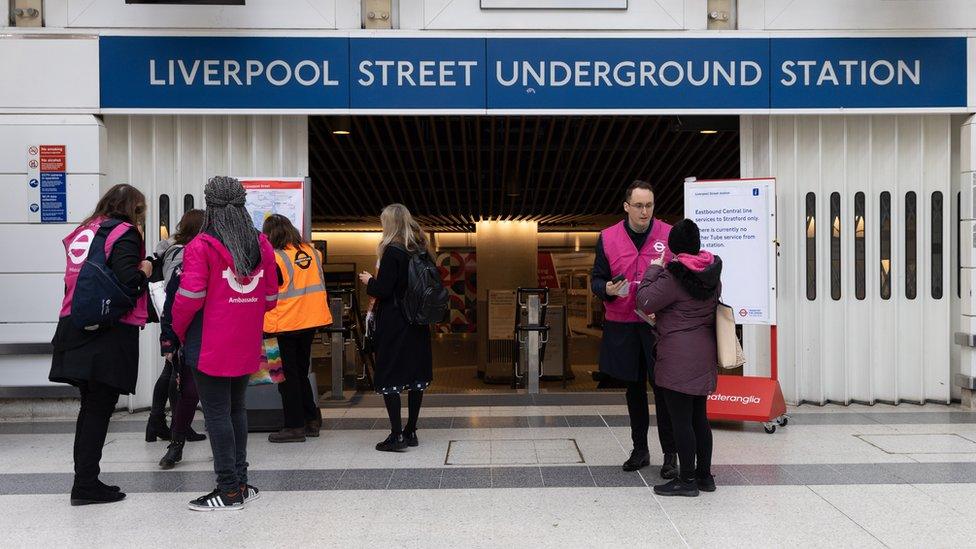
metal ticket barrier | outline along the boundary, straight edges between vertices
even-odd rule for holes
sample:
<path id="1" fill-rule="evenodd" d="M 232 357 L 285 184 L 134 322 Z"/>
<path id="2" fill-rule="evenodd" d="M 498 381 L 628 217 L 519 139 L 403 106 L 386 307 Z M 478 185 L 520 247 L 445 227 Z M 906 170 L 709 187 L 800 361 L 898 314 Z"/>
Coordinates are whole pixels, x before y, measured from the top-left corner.
<path id="1" fill-rule="evenodd" d="M 549 305 L 549 290 L 545 288 L 518 288 L 516 294 L 515 337 L 517 342 L 513 364 L 513 389 L 523 385 L 529 394 L 539 394 L 540 365 L 544 357 L 545 347 L 549 340 L 549 326 L 546 320 L 547 309 Z M 523 310 L 526 317 L 526 323 L 522 323 Z M 526 354 L 523 361 L 523 349 Z"/>
<path id="2" fill-rule="evenodd" d="M 333 323 L 322 330 L 326 332 L 330 344 L 331 366 L 331 387 L 330 400 L 344 400 L 344 385 L 345 339 L 348 332 L 343 323 L 345 306 L 342 297 L 330 297 L 329 306 Z"/>
<path id="3" fill-rule="evenodd" d="M 347 381 L 361 389 L 368 389 L 372 387 L 371 371 L 373 366 L 373 355 L 365 349 L 365 319 L 362 313 L 356 289 L 349 287 L 328 288 L 330 312 L 334 322 L 324 330 L 330 358 L 329 362 L 331 385 L 330 400 L 344 400 L 343 390 Z"/>

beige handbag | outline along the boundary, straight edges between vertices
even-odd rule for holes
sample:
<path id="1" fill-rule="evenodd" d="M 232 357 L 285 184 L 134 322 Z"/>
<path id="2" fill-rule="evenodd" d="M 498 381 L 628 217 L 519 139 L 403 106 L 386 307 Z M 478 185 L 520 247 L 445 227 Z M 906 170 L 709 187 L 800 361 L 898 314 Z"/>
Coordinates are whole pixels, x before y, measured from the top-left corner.
<path id="1" fill-rule="evenodd" d="M 720 302 L 716 309 L 716 334 L 718 366 L 725 369 L 733 369 L 744 365 L 746 361 L 741 345 L 736 334 L 734 315 L 731 307 Z"/>

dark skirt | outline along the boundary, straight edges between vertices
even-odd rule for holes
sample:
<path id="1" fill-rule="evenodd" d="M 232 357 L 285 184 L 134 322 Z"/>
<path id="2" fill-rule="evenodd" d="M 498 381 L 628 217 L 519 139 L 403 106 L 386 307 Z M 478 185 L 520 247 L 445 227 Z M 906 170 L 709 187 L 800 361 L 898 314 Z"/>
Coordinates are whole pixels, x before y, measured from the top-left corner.
<path id="1" fill-rule="evenodd" d="M 427 388 L 432 380 L 432 359 L 431 336 L 428 326 L 409 325 L 394 300 L 385 301 L 378 305 L 376 315 L 374 388 L 376 392 L 382 394 L 398 393 L 407 390 L 422 390 Z"/>
<path id="2" fill-rule="evenodd" d="M 91 332 L 77 328 L 70 322 L 69 318 L 61 318 L 53 340 L 54 349 L 49 381 L 77 385 L 83 382 L 94 381 L 111 387 L 122 394 L 131 394 L 135 392 L 138 373 L 139 353 L 139 327 L 120 323 Z"/>
<path id="3" fill-rule="evenodd" d="M 603 334 L 600 348 L 599 365 L 600 372 L 622 381 L 638 381 L 642 357 L 647 361 L 646 370 L 649 373 L 653 371 L 654 355 L 654 335 L 650 326 L 644 322 L 637 323 L 604 321 Z"/>

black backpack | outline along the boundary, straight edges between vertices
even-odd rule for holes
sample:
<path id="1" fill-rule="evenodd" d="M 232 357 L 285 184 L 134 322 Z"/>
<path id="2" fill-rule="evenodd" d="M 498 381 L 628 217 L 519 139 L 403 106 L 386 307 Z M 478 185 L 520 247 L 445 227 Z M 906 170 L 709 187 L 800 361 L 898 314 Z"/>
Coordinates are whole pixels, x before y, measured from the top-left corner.
<path id="1" fill-rule="evenodd" d="M 89 252 L 77 278 L 72 301 L 70 317 L 75 326 L 82 329 L 110 325 L 134 308 L 139 296 L 123 287 L 107 263 L 104 247 L 108 233 L 119 224 L 119 220 L 109 219 L 102 223 L 90 245 Z"/>
<path id="2" fill-rule="evenodd" d="M 430 325 L 440 323 L 446 320 L 449 308 L 449 294 L 442 281 L 439 270 L 430 258 L 427 253 L 409 253 L 410 257 L 407 269 L 408 275 L 407 289 L 400 303 L 400 308 L 408 323 L 412 325 Z"/>

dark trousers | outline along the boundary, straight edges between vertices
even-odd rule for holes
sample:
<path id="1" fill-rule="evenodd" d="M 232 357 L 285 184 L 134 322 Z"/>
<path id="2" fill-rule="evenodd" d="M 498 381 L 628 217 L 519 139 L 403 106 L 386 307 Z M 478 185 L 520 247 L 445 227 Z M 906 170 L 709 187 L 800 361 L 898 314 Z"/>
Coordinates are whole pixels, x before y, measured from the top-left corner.
<path id="1" fill-rule="evenodd" d="M 660 388 L 666 402 L 670 415 L 678 451 L 680 468 L 680 477 L 686 481 L 696 478 L 707 478 L 710 474 L 713 441 L 710 427 L 706 414 L 707 397 L 682 393 L 664 388 Z"/>
<path id="2" fill-rule="evenodd" d="M 236 491 L 240 485 L 247 483 L 247 431 L 246 392 L 249 376 L 229 377 L 211 376 L 192 368 L 204 415 L 214 460 L 214 470 L 217 476 L 217 485 L 224 492 Z"/>
<path id="3" fill-rule="evenodd" d="M 190 367 L 182 360 L 181 353 L 176 353 L 173 358 L 173 374 L 174 385 L 178 387 L 178 397 L 173 411 L 172 426 L 172 440 L 183 441 L 189 433 L 192 422 L 194 418 L 199 400 L 198 392 L 193 374 Z"/>
<path id="4" fill-rule="evenodd" d="M 175 411 L 178 399 L 177 388 L 175 381 L 173 364 L 169 361 L 164 361 L 164 367 L 154 386 L 150 417 L 165 420 L 165 411 L 167 399 L 169 401 L 171 408 Z"/>
<path id="5" fill-rule="evenodd" d="M 305 331 L 278 335 L 277 337 L 285 378 L 277 387 L 282 400 L 285 428 L 305 428 L 306 422 L 322 418 L 316 397 L 308 380 L 311 356 L 311 348 L 314 338 L 314 329 Z"/>
<path id="6" fill-rule="evenodd" d="M 632 441 L 635 450 L 648 450 L 647 439 L 650 421 L 647 391 L 648 378 L 647 361 L 641 352 L 641 365 L 637 381 L 627 382 L 626 398 L 631 426 Z M 658 437 L 663 453 L 668 454 L 673 454 L 677 452 L 672 424 L 664 398 L 651 375 L 650 382 L 654 397 Z"/>
<path id="7" fill-rule="evenodd" d="M 100 462 L 110 420 L 119 398 L 119 392 L 115 389 L 94 381 L 80 381 L 79 385 L 81 405 L 76 425 L 73 454 L 74 460 L 74 486 L 79 487 L 94 487 L 97 483 L 100 472 Z"/>

